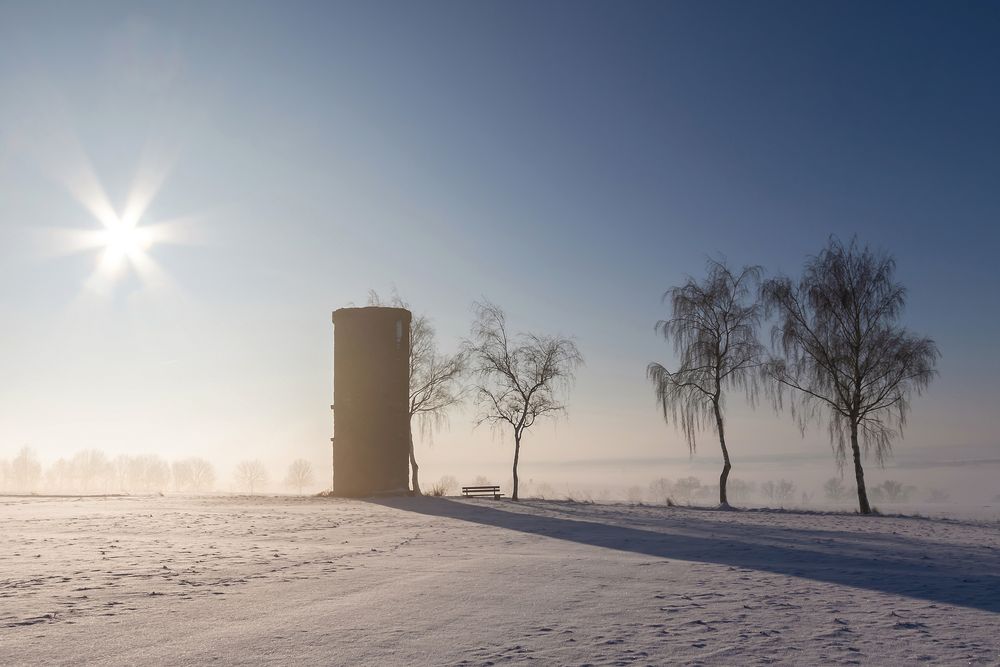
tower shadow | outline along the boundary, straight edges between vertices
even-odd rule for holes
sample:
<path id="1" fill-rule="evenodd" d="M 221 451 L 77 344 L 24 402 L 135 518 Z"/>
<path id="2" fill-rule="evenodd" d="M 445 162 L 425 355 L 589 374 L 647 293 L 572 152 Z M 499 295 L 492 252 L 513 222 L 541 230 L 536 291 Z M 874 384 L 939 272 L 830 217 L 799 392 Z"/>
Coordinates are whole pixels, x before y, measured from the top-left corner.
<path id="1" fill-rule="evenodd" d="M 560 516 L 540 515 L 536 509 L 554 510 L 554 503 L 498 501 L 470 502 L 428 497 L 369 499 L 385 507 L 432 516 L 458 520 L 603 548 L 667 559 L 727 565 L 992 612 L 1000 614 L 1000 552 L 989 546 L 950 544 L 894 534 L 804 529 L 754 524 L 726 523 L 699 518 L 695 512 L 683 510 L 674 517 L 668 512 L 653 530 L 615 524 L 615 519 L 623 518 L 610 507 L 601 520 L 571 517 L 572 505 Z M 880 521 L 881 517 L 856 517 L 857 521 Z"/>

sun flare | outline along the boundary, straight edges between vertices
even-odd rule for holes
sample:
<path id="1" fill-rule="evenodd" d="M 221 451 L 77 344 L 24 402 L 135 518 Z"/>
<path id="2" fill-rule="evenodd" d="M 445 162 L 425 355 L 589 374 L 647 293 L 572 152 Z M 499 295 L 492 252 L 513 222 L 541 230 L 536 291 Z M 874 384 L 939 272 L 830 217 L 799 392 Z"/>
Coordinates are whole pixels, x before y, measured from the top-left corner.
<path id="1" fill-rule="evenodd" d="M 137 225 L 116 220 L 115 224 L 108 225 L 102 233 L 102 243 L 105 249 L 106 258 L 117 264 L 126 259 L 134 260 L 140 257 L 154 243 L 150 231 Z"/>
<path id="2" fill-rule="evenodd" d="M 113 296 L 121 284 L 129 291 L 138 288 L 162 292 L 172 288 L 172 281 L 156 260 L 154 247 L 163 244 L 191 244 L 195 236 L 191 227 L 196 216 L 189 215 L 164 219 L 151 217 L 147 212 L 168 177 L 176 158 L 176 149 L 161 140 L 150 140 L 142 151 L 126 197 L 119 207 L 113 205 L 88 155 L 81 144 L 72 133 L 63 132 L 52 153 L 56 157 L 46 164 L 46 170 L 92 218 L 90 228 L 83 229 L 79 226 L 49 228 L 45 253 L 51 257 L 96 252 L 97 260 L 93 271 L 83 282 L 83 295 Z"/>

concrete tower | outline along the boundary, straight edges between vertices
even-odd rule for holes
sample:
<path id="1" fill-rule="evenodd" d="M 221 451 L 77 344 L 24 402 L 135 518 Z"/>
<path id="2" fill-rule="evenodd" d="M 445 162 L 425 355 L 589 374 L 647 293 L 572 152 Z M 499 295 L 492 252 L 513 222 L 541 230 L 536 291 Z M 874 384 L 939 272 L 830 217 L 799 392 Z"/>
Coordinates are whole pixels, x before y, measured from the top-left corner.
<path id="1" fill-rule="evenodd" d="M 333 439 L 334 495 L 354 497 L 408 492 L 409 434 L 409 348 L 411 313 L 403 308 L 365 307 L 340 309 L 333 312 L 334 334 L 334 400 L 335 434 Z"/>

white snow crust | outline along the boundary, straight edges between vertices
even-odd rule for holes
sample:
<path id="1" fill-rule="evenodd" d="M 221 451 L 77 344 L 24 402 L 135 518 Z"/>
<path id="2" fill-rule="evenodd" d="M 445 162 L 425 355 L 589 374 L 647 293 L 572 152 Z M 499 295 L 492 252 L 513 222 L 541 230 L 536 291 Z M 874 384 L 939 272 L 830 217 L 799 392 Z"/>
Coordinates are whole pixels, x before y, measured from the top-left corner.
<path id="1" fill-rule="evenodd" d="M 370 501 L 287 497 L 133 497 L 125 498 L 0 498 L 0 665 L 252 664 L 257 665 L 484 665 L 528 662 L 548 665 L 783 664 L 1000 664 L 1000 526 L 996 522 L 759 510 L 729 511 L 689 508 L 450 498 L 402 498 Z"/>

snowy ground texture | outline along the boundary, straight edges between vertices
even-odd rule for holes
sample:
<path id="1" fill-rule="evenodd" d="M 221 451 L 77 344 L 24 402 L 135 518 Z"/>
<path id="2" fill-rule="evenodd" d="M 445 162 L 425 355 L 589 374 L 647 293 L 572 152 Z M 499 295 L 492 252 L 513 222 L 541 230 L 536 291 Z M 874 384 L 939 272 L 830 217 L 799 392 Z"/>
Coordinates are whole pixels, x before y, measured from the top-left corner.
<path id="1" fill-rule="evenodd" d="M 545 665 L 746 664 L 1000 664 L 1000 525 L 994 522 L 762 511 L 730 512 L 681 508 L 420 498 L 368 502 L 321 498 L 160 498 L 0 499 L 0 664 L 184 664 L 485 665 L 529 661 Z"/>

